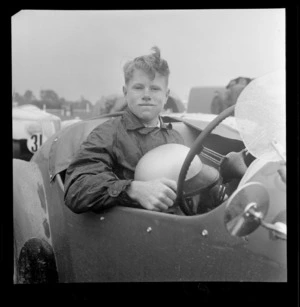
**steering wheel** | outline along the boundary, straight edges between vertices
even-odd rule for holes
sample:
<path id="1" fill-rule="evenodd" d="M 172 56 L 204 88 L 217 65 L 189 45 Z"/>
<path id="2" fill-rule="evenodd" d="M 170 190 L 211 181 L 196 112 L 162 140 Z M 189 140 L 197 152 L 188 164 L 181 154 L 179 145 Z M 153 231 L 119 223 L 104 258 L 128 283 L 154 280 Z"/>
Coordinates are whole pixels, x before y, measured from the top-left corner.
<path id="1" fill-rule="evenodd" d="M 229 116 L 233 114 L 234 112 L 235 105 L 233 105 L 221 112 L 215 119 L 210 122 L 200 134 L 195 141 L 188 154 L 186 157 L 181 169 L 180 172 L 177 184 L 177 197 L 176 202 L 179 206 L 182 211 L 185 215 L 192 215 L 194 214 L 191 210 L 190 206 L 187 205 L 184 198 L 184 184 L 189 167 L 194 158 L 198 154 L 200 154 L 203 148 L 203 143 L 207 136 L 224 120 Z"/>

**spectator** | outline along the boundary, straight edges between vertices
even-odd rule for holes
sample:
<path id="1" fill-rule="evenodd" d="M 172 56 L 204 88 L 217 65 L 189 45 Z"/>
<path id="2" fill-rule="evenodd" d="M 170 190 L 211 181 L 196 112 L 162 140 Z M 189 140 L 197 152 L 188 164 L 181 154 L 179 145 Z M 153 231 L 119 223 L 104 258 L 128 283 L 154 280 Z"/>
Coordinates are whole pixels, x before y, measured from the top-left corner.
<path id="1" fill-rule="evenodd" d="M 243 77 L 238 77 L 238 78 L 231 80 L 226 87 L 226 90 L 223 97 L 221 95 L 217 90 L 216 93 L 212 101 L 211 106 L 211 113 L 214 114 L 219 114 L 224 110 L 229 107 L 235 104 L 236 104 L 238 98 L 240 94 L 243 90 L 252 80 L 251 78 Z"/>

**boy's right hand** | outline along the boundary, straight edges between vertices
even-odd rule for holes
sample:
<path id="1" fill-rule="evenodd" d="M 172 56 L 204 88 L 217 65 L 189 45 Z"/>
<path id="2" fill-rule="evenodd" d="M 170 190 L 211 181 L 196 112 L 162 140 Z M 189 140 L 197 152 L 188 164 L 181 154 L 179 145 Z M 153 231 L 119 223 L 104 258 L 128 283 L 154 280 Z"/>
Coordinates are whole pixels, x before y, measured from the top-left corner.
<path id="1" fill-rule="evenodd" d="M 142 207 L 148 210 L 157 211 L 165 211 L 174 204 L 176 197 L 177 184 L 175 181 L 165 178 L 155 179 L 157 180 L 145 181 L 132 181 L 130 185 L 126 190 L 126 191 L 130 198 L 134 200 L 139 202 Z"/>

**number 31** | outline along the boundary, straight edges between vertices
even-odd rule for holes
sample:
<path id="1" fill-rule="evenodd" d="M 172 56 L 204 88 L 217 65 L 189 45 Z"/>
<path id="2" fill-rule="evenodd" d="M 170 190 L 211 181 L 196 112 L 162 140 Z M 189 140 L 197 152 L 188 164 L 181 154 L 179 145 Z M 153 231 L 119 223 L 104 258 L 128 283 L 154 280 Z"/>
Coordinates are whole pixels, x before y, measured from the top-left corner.
<path id="1" fill-rule="evenodd" d="M 31 136 L 31 139 L 33 139 L 33 145 L 35 146 L 31 146 L 31 150 L 34 152 L 36 152 L 38 149 L 42 144 L 42 134 L 35 134 Z"/>

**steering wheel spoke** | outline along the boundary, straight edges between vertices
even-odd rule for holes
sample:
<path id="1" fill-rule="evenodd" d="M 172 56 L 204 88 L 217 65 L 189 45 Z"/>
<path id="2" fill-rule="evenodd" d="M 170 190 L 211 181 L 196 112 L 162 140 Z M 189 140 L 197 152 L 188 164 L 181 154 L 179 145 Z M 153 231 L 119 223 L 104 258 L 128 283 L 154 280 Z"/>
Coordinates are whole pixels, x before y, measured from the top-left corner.
<path id="1" fill-rule="evenodd" d="M 200 156 L 201 156 L 206 159 L 212 162 L 217 166 L 219 167 L 222 163 L 225 158 L 225 156 L 218 153 L 206 147 L 202 146 L 202 151 L 201 149 Z"/>

